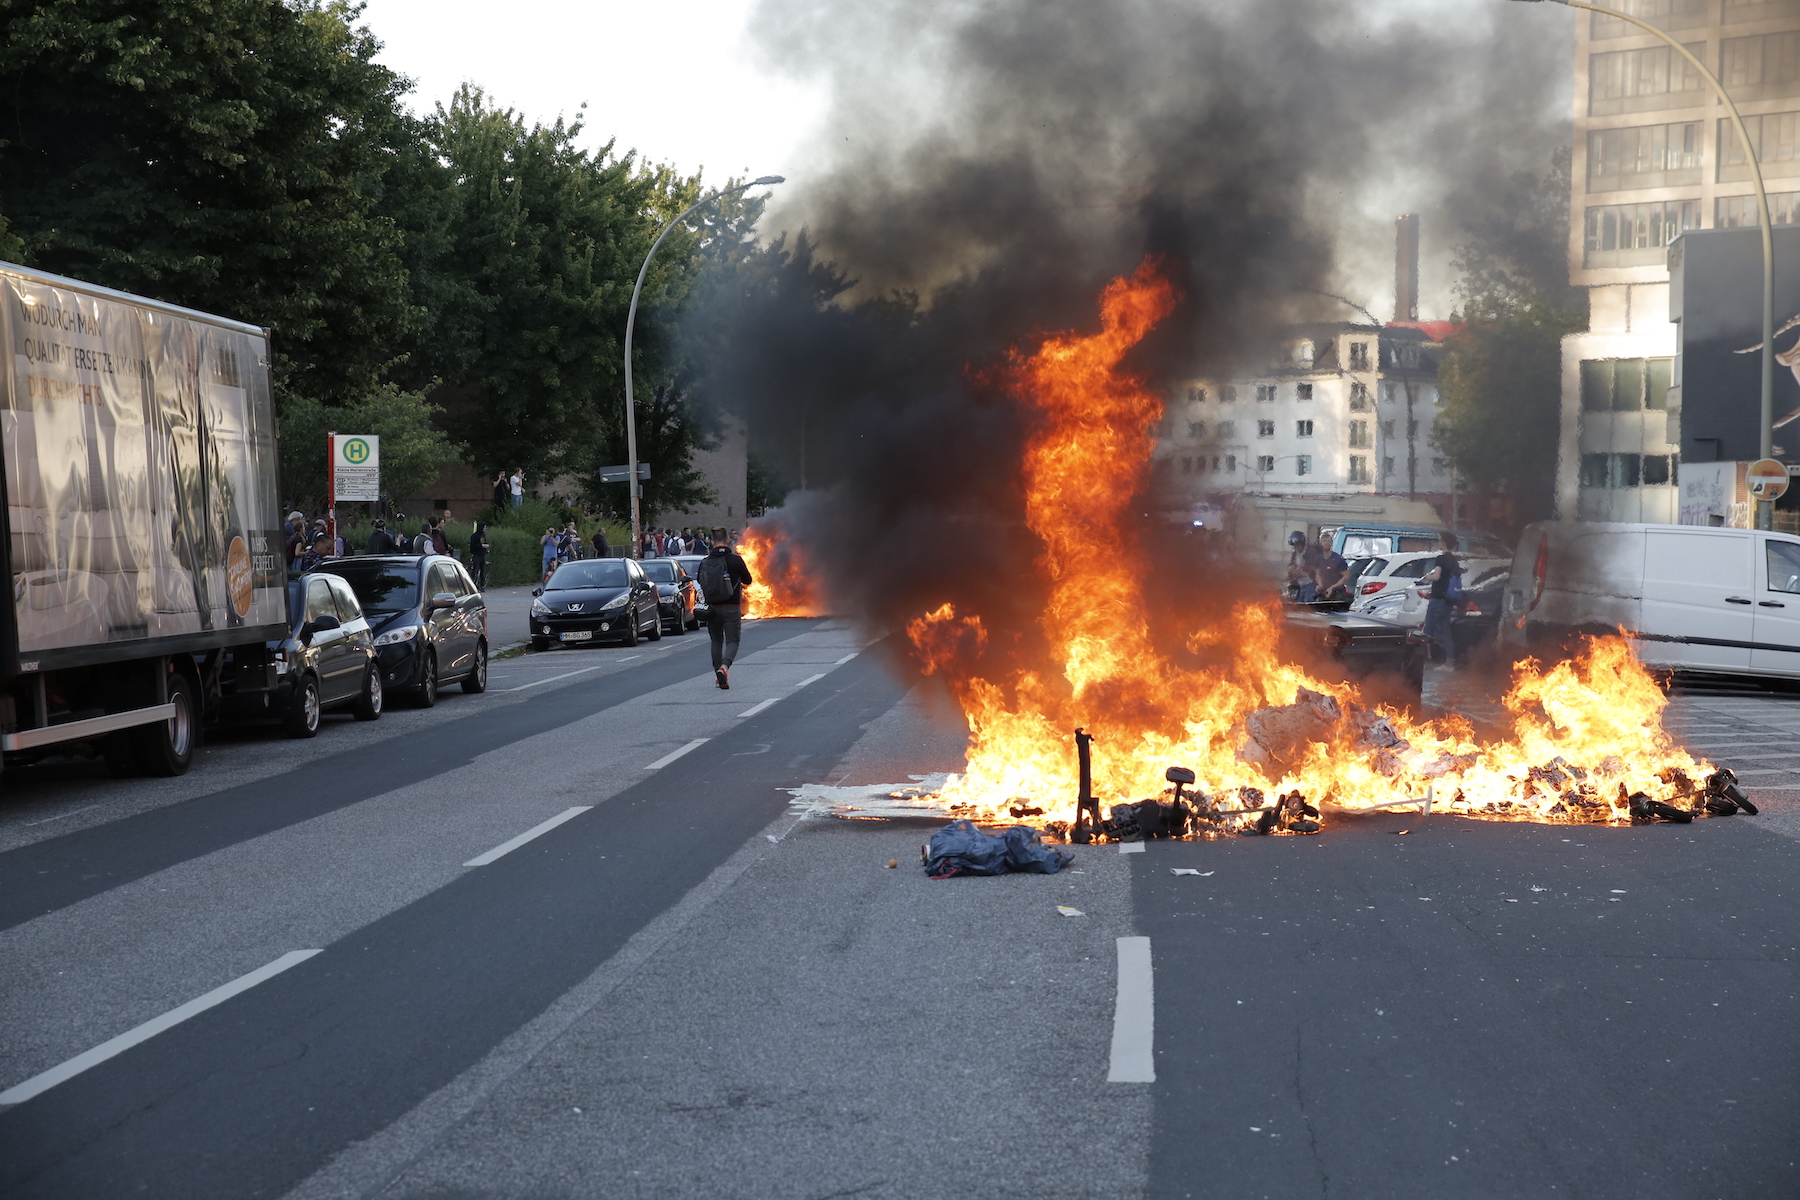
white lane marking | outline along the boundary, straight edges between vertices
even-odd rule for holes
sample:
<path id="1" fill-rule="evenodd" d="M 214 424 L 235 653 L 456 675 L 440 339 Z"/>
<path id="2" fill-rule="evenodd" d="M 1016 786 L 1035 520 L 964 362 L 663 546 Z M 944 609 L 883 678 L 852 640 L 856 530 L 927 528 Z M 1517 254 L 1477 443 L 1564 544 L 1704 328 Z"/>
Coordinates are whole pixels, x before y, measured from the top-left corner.
<path id="1" fill-rule="evenodd" d="M 1119 854 L 1143 853 L 1147 846 L 1142 842 L 1133 843 L 1126 842 L 1119 845 Z"/>
<path id="2" fill-rule="evenodd" d="M 819 673 L 811 676 L 794 685 L 797 688 L 806 686 L 825 677 L 825 673 Z"/>
<path id="3" fill-rule="evenodd" d="M 711 739 L 702 737 L 691 741 L 646 766 L 643 770 L 656 770 L 667 766 Z"/>
<path id="4" fill-rule="evenodd" d="M 100 807 L 98 804 L 93 804 L 51 817 L 27 823 L 22 827 L 33 827 L 43 824 L 65 819 L 74 815 Z"/>
<path id="5" fill-rule="evenodd" d="M 465 868 L 488 865 L 501 857 L 578 815 L 589 810 L 594 806 L 578 806 L 570 808 L 475 858 L 464 863 Z"/>
<path id="6" fill-rule="evenodd" d="M 1153 1031 L 1154 1011 L 1153 978 L 1150 941 L 1149 937 L 1119 937 L 1117 941 L 1118 975 L 1117 995 L 1108 1082 L 1154 1082 Z"/>
<path id="7" fill-rule="evenodd" d="M 857 656 L 857 652 L 852 652 L 837 660 L 833 665 L 841 665 L 850 661 Z"/>
<path id="8" fill-rule="evenodd" d="M 544 684 L 601 669 L 607 664 L 602 663 L 593 666 L 548 677 L 505 690 L 510 693 L 524 690 Z"/>
<path id="9" fill-rule="evenodd" d="M 752 717 L 765 710 L 777 702 L 777 697 L 771 697 L 755 705 L 738 715 L 740 719 Z"/>
<path id="10" fill-rule="evenodd" d="M 628 656 L 625 656 L 612 660 L 618 662 L 631 661 L 642 657 L 641 653 Z"/>
<path id="11" fill-rule="evenodd" d="M 275 960 L 218 988 L 208 992 L 0 1093 L 0 1106 L 22 1103 L 160 1033 L 255 986 L 320 953 L 322 949 L 307 949 L 288 952 Z"/>

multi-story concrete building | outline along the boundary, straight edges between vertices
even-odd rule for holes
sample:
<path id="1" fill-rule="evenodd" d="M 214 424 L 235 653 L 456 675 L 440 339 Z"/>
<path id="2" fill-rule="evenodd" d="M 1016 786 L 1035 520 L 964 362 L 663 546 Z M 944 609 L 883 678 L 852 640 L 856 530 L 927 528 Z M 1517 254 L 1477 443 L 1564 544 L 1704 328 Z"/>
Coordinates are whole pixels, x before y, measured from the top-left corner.
<path id="1" fill-rule="evenodd" d="M 1571 281 L 1590 290 L 1590 329 L 1564 339 L 1557 509 L 1565 519 L 1675 522 L 1678 514 L 1679 411 L 1669 411 L 1677 333 L 1670 321 L 1667 245 L 1684 230 L 1754 225 L 1757 220 L 1749 167 L 1725 111 L 1697 71 L 1657 38 L 1617 19 L 1577 11 L 1570 242 Z M 1610 0 L 1616 6 L 1668 30 L 1714 70 L 1739 107 L 1762 164 L 1775 222 L 1796 222 L 1800 182 L 1800 0 Z"/>
<path id="2" fill-rule="evenodd" d="M 1195 379 L 1178 386 L 1167 406 L 1154 459 L 1158 494 L 1169 508 L 1221 505 L 1231 496 L 1242 493 L 1292 495 L 1395 494 L 1448 503 L 1454 488 L 1450 464 L 1429 440 L 1440 405 L 1435 376 L 1449 322 L 1413 322 L 1385 325 L 1340 323 L 1294 326 L 1285 333 L 1278 361 L 1229 381 Z"/>

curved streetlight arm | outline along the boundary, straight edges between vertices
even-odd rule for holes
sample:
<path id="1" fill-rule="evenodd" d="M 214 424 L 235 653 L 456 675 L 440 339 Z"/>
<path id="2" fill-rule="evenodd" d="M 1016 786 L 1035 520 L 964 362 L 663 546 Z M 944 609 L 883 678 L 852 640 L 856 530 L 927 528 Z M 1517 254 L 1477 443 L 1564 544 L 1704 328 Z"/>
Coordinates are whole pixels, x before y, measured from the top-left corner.
<path id="1" fill-rule="evenodd" d="M 1727 110 L 1751 170 L 1758 206 L 1763 258 L 1763 298 L 1760 395 L 1760 418 L 1761 458 L 1772 457 L 1773 384 L 1774 376 L 1774 276 L 1772 222 L 1758 152 L 1749 139 L 1741 114 L 1721 83 L 1705 63 L 1669 34 L 1643 20 L 1617 9 L 1573 0 L 1550 0 L 1555 3 L 1612 17 L 1633 25 L 1659 38 L 1698 70 Z M 1757 526 L 1766 529 L 1772 527 L 1773 501 L 1758 501 Z"/>
<path id="2" fill-rule="evenodd" d="M 624 344 L 624 365 L 629 485 L 632 538 L 629 555 L 636 558 L 641 544 L 641 514 L 634 399 L 632 353 L 636 313 L 642 289 L 655 254 L 670 232 L 698 209 L 725 195 L 741 192 L 753 187 L 785 182 L 782 176 L 764 176 L 743 184 L 716 190 L 693 204 L 666 224 L 653 243 L 640 269 L 630 301 Z"/>

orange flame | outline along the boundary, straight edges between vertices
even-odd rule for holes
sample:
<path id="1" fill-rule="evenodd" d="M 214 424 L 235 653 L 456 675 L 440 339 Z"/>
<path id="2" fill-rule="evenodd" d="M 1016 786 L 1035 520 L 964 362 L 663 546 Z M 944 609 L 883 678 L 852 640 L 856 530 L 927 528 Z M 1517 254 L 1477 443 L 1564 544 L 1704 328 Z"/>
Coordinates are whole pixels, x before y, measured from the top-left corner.
<path id="1" fill-rule="evenodd" d="M 1128 525 L 1130 496 L 1148 471 L 1162 404 L 1144 381 L 1121 370 L 1122 359 L 1175 305 L 1173 288 L 1149 262 L 1101 292 L 1099 334 L 1051 336 L 1031 354 L 1012 353 L 1003 379 L 1035 421 L 1022 464 L 1027 523 L 1045 547 L 1038 563 L 1049 593 L 1042 619 L 1048 657 L 1032 665 L 999 669 L 984 662 L 988 635 L 981 616 L 945 606 L 912 622 L 906 630 L 921 669 L 944 677 L 971 731 L 967 770 L 943 794 L 970 816 L 997 818 L 1010 803 L 1023 799 L 1072 820 L 1078 781 L 1070 731 L 1082 725 L 1094 734 L 1094 792 L 1107 804 L 1161 795 L 1166 766 L 1186 765 L 1215 798 L 1239 788 L 1302 792 L 1309 800 L 1345 809 L 1381 808 L 1420 799 L 1433 788 L 1439 809 L 1505 819 L 1626 821 L 1628 792 L 1668 801 L 1684 798 L 1708 766 L 1679 749 L 1661 724 L 1666 699 L 1620 637 L 1594 640 L 1571 662 L 1519 665 L 1504 703 L 1512 725 L 1502 736 L 1481 740 L 1460 717 L 1426 721 L 1364 702 L 1354 685 L 1323 681 L 1278 649 L 1284 624 L 1278 604 L 1239 604 L 1221 629 L 1193 629 L 1185 637 L 1190 653 L 1204 646 L 1216 665 L 1202 674 L 1178 665 L 1157 646 L 1145 614 L 1145 562 Z"/>
<path id="2" fill-rule="evenodd" d="M 792 541 L 781 536 L 777 528 L 751 526 L 745 529 L 735 549 L 744 560 L 756 582 L 745 590 L 743 612 L 745 617 L 811 617 L 825 615 L 801 552 Z"/>

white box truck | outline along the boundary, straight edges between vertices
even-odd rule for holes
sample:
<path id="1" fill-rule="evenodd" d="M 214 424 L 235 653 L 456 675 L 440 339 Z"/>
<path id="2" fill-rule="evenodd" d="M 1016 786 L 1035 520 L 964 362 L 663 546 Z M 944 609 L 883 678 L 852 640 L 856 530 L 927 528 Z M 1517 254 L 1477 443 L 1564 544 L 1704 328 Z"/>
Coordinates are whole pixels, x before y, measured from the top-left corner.
<path id="1" fill-rule="evenodd" d="M 0 765 L 73 750 L 100 754 L 119 773 L 180 774 L 190 765 L 204 720 L 228 703 L 265 706 L 276 681 L 267 641 L 287 635 L 285 573 L 276 491 L 276 432 L 270 399 L 268 330 L 0 262 L 0 333 L 12 356 L 0 379 L 0 511 L 5 514 L 0 556 L 11 587 L 0 607 Z"/>
<path id="2" fill-rule="evenodd" d="M 1528 525 L 1520 540 L 1505 592 L 1499 630 L 1502 641 L 1517 646 L 1559 640 L 1572 633 L 1628 632 L 1643 663 L 1670 671 L 1800 679 L 1800 537 L 1785 533 L 1699 526 L 1560 522 Z"/>

